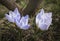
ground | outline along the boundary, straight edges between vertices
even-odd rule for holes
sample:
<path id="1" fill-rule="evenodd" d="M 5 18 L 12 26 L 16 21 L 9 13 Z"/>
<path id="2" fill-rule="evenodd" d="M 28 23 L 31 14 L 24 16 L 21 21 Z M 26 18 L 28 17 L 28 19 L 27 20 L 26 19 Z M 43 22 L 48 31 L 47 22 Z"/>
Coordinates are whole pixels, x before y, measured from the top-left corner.
<path id="1" fill-rule="evenodd" d="M 53 0 L 44 0 L 40 5 L 39 3 L 40 8 L 37 9 L 38 13 L 39 11 L 42 7 L 45 11 L 46 12 L 52 12 L 52 20 L 53 18 L 52 23 L 51 25 L 47 31 L 42 31 L 36 26 L 35 22 L 34 18 L 35 20 L 35 16 L 34 15 L 32 19 L 31 17 L 31 21 L 32 27 L 31 25 L 30 29 L 26 30 L 19 29 L 15 24 L 11 23 L 5 19 L 5 14 L 8 13 L 9 10 L 4 6 L 5 5 L 0 4 L 0 41 L 60 41 L 60 0 L 55 0 L 57 1 Z M 24 7 L 26 5 L 22 3 L 22 7 Z M 19 2 L 18 3 L 19 5 Z"/>

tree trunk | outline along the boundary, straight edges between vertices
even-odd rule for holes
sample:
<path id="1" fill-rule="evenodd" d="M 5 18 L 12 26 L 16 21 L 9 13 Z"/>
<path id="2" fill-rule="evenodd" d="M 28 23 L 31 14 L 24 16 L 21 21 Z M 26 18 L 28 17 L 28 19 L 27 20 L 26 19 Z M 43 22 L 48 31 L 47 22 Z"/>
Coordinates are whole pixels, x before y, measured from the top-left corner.
<path id="1" fill-rule="evenodd" d="M 17 2 L 13 2 L 10 0 L 0 0 L 0 3 L 7 7 L 8 9 L 13 10 L 14 10 L 16 7 L 20 10 L 18 11 L 24 15 L 28 14 L 31 15 L 35 15 L 33 14 L 37 7 L 40 1 L 41 3 L 41 0 L 29 0 L 29 3 L 28 3 L 26 8 L 22 11 L 20 7 L 15 3 Z"/>
<path id="2" fill-rule="evenodd" d="M 26 8 L 22 11 L 24 15 L 26 14 L 33 15 L 35 14 L 33 14 L 36 9 L 38 5 L 38 3 L 42 0 L 29 0 L 29 2 Z"/>
<path id="3" fill-rule="evenodd" d="M 10 10 L 12 10 L 13 11 L 16 7 L 20 10 L 18 11 L 21 12 L 21 8 L 17 5 L 15 1 L 11 0 L 0 0 L 1 5 L 2 4 Z"/>

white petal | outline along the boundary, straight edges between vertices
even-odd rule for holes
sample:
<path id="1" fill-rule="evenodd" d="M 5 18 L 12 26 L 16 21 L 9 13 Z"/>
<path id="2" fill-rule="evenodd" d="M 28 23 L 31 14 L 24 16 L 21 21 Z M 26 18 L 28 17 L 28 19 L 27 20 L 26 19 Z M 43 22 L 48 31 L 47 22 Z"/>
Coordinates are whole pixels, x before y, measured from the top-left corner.
<path id="1" fill-rule="evenodd" d="M 40 15 L 43 15 L 44 13 L 44 9 L 42 8 L 40 12 Z"/>
<path id="2" fill-rule="evenodd" d="M 16 18 L 16 24 L 20 29 L 21 25 L 20 27 L 20 23 Z"/>
<path id="3" fill-rule="evenodd" d="M 15 8 L 14 12 L 16 15 L 20 15 L 20 14 L 18 10 L 18 8 Z"/>
<path id="4" fill-rule="evenodd" d="M 47 16 L 52 17 L 52 12 L 47 13 L 50 15 Z"/>
<path id="5" fill-rule="evenodd" d="M 44 9 L 42 8 L 40 12 L 40 14 L 39 12 L 36 16 L 36 24 L 38 24 L 41 19 L 41 17 L 44 13 Z"/>
<path id="6" fill-rule="evenodd" d="M 41 27 L 38 27 L 42 30 L 48 30 L 49 27 L 47 26 L 49 25 L 43 24 L 38 25 Z"/>
<path id="7" fill-rule="evenodd" d="M 14 12 L 16 16 L 16 17 L 21 18 L 21 16 L 18 10 L 18 8 L 15 8 Z"/>
<path id="8" fill-rule="evenodd" d="M 8 19 L 9 22 L 14 22 L 14 20 L 10 15 L 6 14 L 5 13 L 6 19 Z"/>
<path id="9" fill-rule="evenodd" d="M 30 25 L 28 24 L 29 25 L 22 26 L 21 29 L 25 29 L 23 30 L 29 29 Z"/>
<path id="10" fill-rule="evenodd" d="M 49 18 L 52 18 L 52 13 L 51 12 L 49 13 L 45 13 L 45 16 Z"/>

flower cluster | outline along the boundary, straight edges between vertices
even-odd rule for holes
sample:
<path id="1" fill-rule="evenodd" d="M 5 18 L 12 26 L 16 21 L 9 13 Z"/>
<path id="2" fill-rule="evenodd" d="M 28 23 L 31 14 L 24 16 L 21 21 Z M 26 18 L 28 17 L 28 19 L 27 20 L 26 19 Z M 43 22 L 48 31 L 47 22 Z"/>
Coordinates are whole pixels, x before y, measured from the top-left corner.
<path id="1" fill-rule="evenodd" d="M 16 7 L 14 11 L 9 11 L 9 15 L 7 14 L 5 14 L 6 18 L 6 20 L 7 18 L 9 22 L 17 23 L 16 24 L 17 26 L 22 29 L 27 29 L 31 26 L 28 24 L 29 16 L 28 15 L 24 16 L 21 17 L 21 16 L 17 8 Z"/>
<path id="2" fill-rule="evenodd" d="M 49 27 L 52 21 L 52 13 L 51 12 L 47 13 L 44 13 L 44 9 L 41 9 L 40 13 L 37 14 L 36 19 L 36 23 L 38 27 L 42 30 L 48 30 Z"/>
<path id="3" fill-rule="evenodd" d="M 14 11 L 9 11 L 9 14 L 5 14 L 6 18 L 6 20 L 7 18 L 9 22 L 17 23 L 15 24 L 20 28 L 25 30 L 29 28 L 31 26 L 28 24 L 29 16 L 30 15 L 22 16 L 22 18 L 17 8 L 16 7 Z M 36 16 L 36 24 L 38 27 L 39 28 L 42 30 L 48 30 L 49 27 L 52 21 L 52 13 L 51 12 L 47 13 L 44 13 L 44 9 L 41 9 L 40 14 L 39 12 Z"/>

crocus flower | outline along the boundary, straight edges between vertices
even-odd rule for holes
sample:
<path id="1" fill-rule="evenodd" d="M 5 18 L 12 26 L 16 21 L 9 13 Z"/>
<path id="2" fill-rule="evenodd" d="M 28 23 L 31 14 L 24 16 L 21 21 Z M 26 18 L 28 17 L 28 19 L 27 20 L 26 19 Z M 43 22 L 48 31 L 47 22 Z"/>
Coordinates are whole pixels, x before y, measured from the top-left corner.
<path id="1" fill-rule="evenodd" d="M 13 22 L 14 24 L 15 20 L 13 20 L 17 17 L 18 17 L 17 20 L 19 18 L 20 20 L 20 13 L 19 13 L 17 8 L 16 7 L 14 11 L 9 11 L 9 14 L 5 14 L 6 18 L 9 22 Z"/>
<path id="2" fill-rule="evenodd" d="M 36 23 L 39 29 L 40 28 L 42 30 L 48 30 L 49 26 L 51 25 L 52 19 L 52 13 L 51 12 L 47 13 L 44 13 L 44 9 L 41 9 L 40 13 L 37 14 L 36 19 Z"/>
<path id="3" fill-rule="evenodd" d="M 16 20 L 16 25 L 20 28 L 25 30 L 29 28 L 30 26 L 28 23 L 29 16 L 27 15 L 25 16 L 23 16 L 20 20 Z"/>

